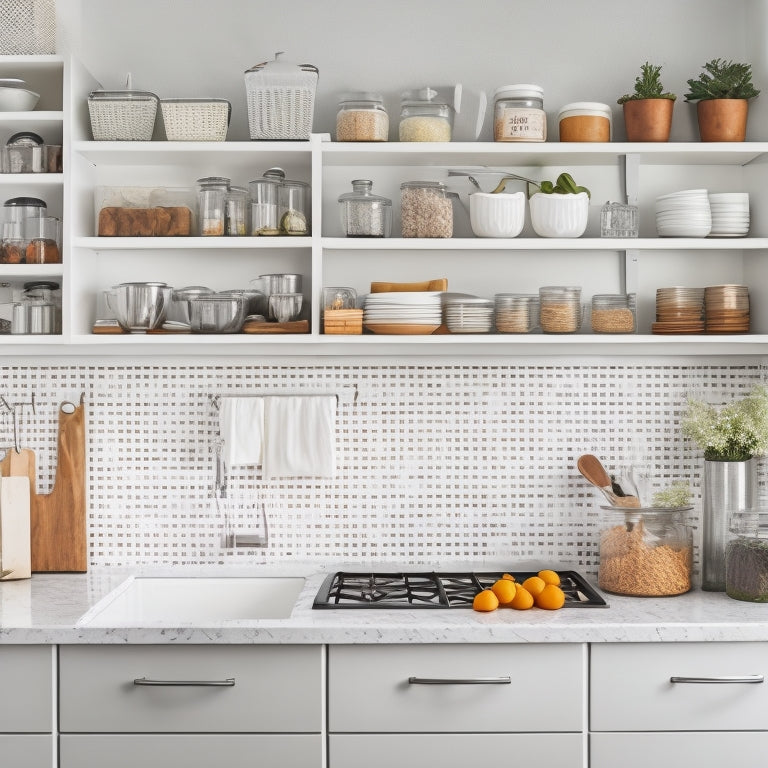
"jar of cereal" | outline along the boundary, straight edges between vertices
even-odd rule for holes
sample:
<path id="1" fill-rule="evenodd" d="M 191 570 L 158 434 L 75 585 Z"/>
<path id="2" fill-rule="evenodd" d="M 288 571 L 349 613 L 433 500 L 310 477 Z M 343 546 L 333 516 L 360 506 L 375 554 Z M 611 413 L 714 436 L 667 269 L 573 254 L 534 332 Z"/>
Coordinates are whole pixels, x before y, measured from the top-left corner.
<path id="1" fill-rule="evenodd" d="M 383 98 L 381 94 L 364 92 L 354 92 L 341 95 L 336 121 L 336 140 L 340 142 L 351 141 L 378 141 L 382 142 L 388 140 L 389 118 L 383 103 Z"/>
<path id="2" fill-rule="evenodd" d="M 401 184 L 401 202 L 402 238 L 450 238 L 453 234 L 453 207 L 444 183 L 430 181 L 412 181 Z"/>
<path id="3" fill-rule="evenodd" d="M 403 92 L 401 100 L 401 113 L 399 127 L 399 140 L 405 142 L 447 142 L 451 140 L 452 133 L 453 111 L 452 106 L 439 97 L 438 91 L 430 87 L 426 87 L 421 89 Z"/>

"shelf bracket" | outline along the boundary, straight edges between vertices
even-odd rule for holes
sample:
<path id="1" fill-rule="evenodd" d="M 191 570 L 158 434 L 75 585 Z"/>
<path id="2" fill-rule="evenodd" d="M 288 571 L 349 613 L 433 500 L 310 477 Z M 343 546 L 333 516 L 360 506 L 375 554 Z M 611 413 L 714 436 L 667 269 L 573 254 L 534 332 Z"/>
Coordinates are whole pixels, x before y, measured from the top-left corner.
<path id="1" fill-rule="evenodd" d="M 627 249 L 625 252 L 624 262 L 621 279 L 624 293 L 638 293 L 639 256 L 640 252 L 639 249 Z"/>
<path id="2" fill-rule="evenodd" d="M 627 204 L 630 205 L 638 206 L 639 192 L 639 181 L 640 155 L 636 153 L 629 153 L 624 156 L 624 190 Z"/>

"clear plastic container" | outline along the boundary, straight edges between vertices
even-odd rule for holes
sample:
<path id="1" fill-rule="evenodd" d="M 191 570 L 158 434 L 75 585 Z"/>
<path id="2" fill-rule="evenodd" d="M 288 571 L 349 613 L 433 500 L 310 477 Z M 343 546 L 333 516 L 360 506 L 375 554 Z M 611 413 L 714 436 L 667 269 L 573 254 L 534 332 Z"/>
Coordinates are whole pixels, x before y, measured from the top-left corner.
<path id="1" fill-rule="evenodd" d="M 225 235 L 230 236 L 246 236 L 248 233 L 247 220 L 247 211 L 248 191 L 246 188 L 237 186 L 230 186 L 225 197 Z"/>
<path id="2" fill-rule="evenodd" d="M 285 172 L 280 168 L 275 167 L 268 170 L 263 174 L 262 178 L 249 182 L 250 216 L 250 233 L 254 236 L 275 236 L 279 234 L 278 221 L 278 191 L 285 178 Z"/>
<path id="3" fill-rule="evenodd" d="M 225 232 L 225 220 L 226 198 L 229 189 L 230 179 L 223 177 L 206 177 L 198 180 L 198 204 L 200 231 L 201 236 L 223 236 Z"/>
<path id="4" fill-rule="evenodd" d="M 342 230 L 347 237 L 389 237 L 391 232 L 392 212 L 392 203 L 390 199 L 372 194 L 373 181 L 368 180 L 352 180 L 353 191 L 339 196 L 340 211 Z"/>
<path id="5" fill-rule="evenodd" d="M 731 515 L 730 524 L 730 537 L 726 545 L 725 559 L 726 577 L 726 592 L 729 597 L 743 601 L 764 603 L 768 601 L 768 508 L 757 508 L 742 511 Z"/>
<path id="6" fill-rule="evenodd" d="M 494 140 L 507 142 L 516 141 L 545 142 L 547 135 L 546 114 L 543 107 L 543 90 L 540 86 L 529 84 L 518 84 L 499 87 L 494 94 Z"/>
<path id="7" fill-rule="evenodd" d="M 539 295 L 527 294 L 503 293 L 495 295 L 495 318 L 496 330 L 501 333 L 530 333 L 539 326 Z"/>
<path id="8" fill-rule="evenodd" d="M 682 594 L 691 589 L 693 538 L 691 526 L 687 523 L 687 513 L 692 507 L 669 508 L 618 508 L 603 506 L 600 536 L 600 559 L 597 583 L 602 590 L 617 594 L 635 596 L 668 596 Z"/>
<path id="9" fill-rule="evenodd" d="M 540 325 L 543 333 L 574 333 L 580 330 L 582 318 L 581 295 L 581 288 L 569 286 L 547 286 L 539 288 L 540 308 Z"/>
<path id="10" fill-rule="evenodd" d="M 636 331 L 636 294 L 597 294 L 592 297 L 591 318 L 591 326 L 594 333 L 632 333 Z"/>
<path id="11" fill-rule="evenodd" d="M 340 142 L 353 141 L 371 142 L 375 141 L 382 142 L 388 140 L 389 118 L 383 103 L 383 97 L 380 93 L 358 92 L 344 94 L 340 100 L 336 120 L 336 140 Z"/>
<path id="12" fill-rule="evenodd" d="M 618 238 L 639 237 L 639 212 L 637 206 L 606 202 L 601 209 L 601 237 Z"/>
<path id="13" fill-rule="evenodd" d="M 452 133 L 453 113 L 451 105 L 440 99 L 437 91 L 432 88 L 426 87 L 421 89 L 403 92 L 401 100 L 401 112 L 399 126 L 399 140 L 405 142 L 447 142 L 451 140 Z"/>
<path id="14" fill-rule="evenodd" d="M 453 207 L 445 185 L 439 182 L 425 181 L 413 181 L 401 183 L 401 214 L 402 238 L 450 238 L 453 234 Z"/>

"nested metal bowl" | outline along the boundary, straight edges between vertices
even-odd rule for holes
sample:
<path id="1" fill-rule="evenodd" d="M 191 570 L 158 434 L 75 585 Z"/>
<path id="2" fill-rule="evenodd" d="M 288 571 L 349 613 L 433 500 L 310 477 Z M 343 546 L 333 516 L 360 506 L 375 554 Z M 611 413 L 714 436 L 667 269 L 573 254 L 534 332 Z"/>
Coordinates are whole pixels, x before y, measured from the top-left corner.
<path id="1" fill-rule="evenodd" d="M 241 331 L 248 309 L 248 298 L 240 294 L 228 293 L 215 293 L 217 294 L 195 296 L 188 299 L 190 327 L 193 333 L 208 333 L 213 334 L 236 333 Z"/>

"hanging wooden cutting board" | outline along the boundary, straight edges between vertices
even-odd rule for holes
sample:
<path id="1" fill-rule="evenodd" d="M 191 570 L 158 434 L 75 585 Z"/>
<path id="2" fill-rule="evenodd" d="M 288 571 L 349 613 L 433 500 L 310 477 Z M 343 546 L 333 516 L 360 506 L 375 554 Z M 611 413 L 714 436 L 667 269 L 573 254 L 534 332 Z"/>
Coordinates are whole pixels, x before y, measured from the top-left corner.
<path id="1" fill-rule="evenodd" d="M 79 407 L 65 402 L 59 408 L 56 475 L 51 494 L 37 494 L 35 458 L 33 451 L 24 448 L 18 453 L 12 448 L 0 463 L 0 473 L 4 476 L 29 476 L 30 482 L 31 559 L 33 572 L 87 572 L 86 502 L 85 487 L 85 430 L 84 405 L 82 397 Z"/>

